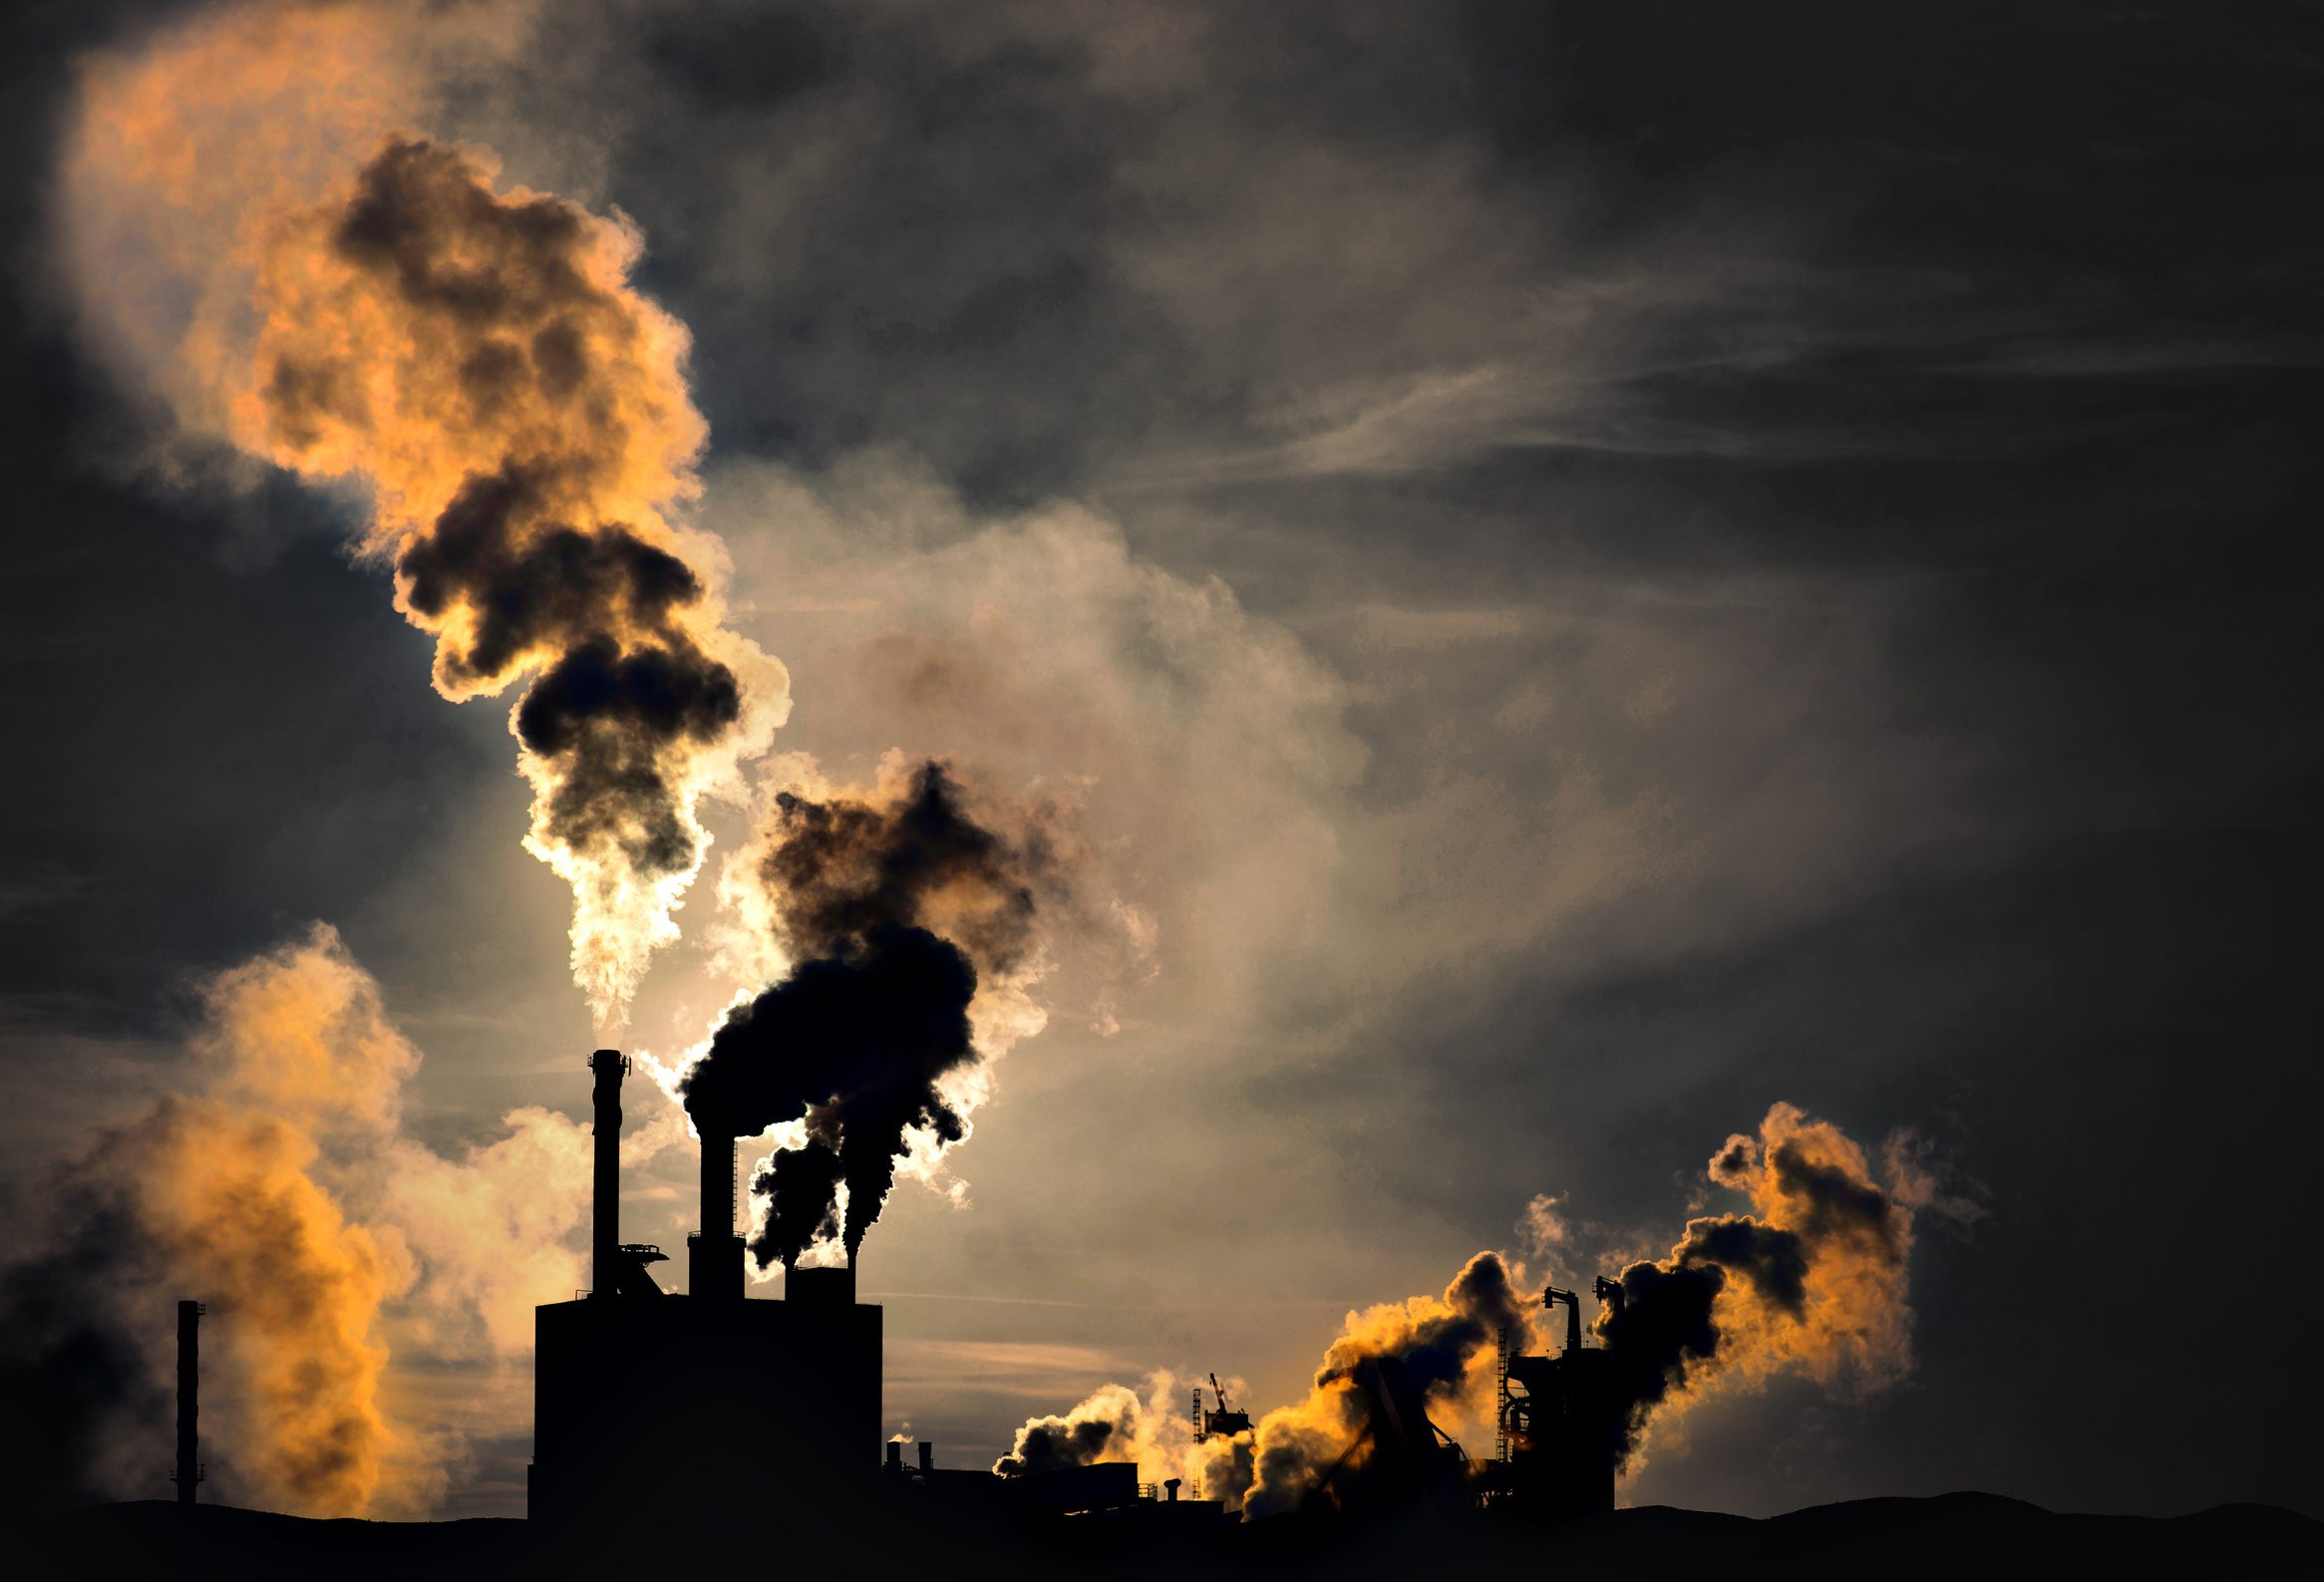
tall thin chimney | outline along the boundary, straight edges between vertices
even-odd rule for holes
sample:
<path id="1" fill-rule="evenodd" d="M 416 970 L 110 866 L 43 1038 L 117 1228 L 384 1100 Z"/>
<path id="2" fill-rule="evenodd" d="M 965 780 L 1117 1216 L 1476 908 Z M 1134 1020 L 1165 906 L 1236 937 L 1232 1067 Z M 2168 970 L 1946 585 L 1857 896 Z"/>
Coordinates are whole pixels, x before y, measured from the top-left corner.
<path id="1" fill-rule="evenodd" d="M 197 1416 L 199 1324 L 203 1311 L 201 1302 L 181 1299 L 177 1304 L 177 1372 L 176 1468 L 172 1476 L 176 1486 L 176 1502 L 181 1506 L 191 1506 L 196 1501 L 196 1485 L 203 1479 L 198 1459 Z"/>
<path id="2" fill-rule="evenodd" d="M 701 1139 L 699 1186 L 700 1231 L 689 1239 L 691 1263 L 690 1284 L 694 1299 L 741 1300 L 744 1294 L 743 1240 L 735 1234 L 735 1136 L 732 1125 L 706 1109 L 695 1112 L 695 1125 Z"/>
<path id="3" fill-rule="evenodd" d="M 619 1090 L 631 1063 L 617 1050 L 594 1051 L 587 1063 L 595 1079 L 592 1092 L 594 1132 L 591 1255 L 591 1296 L 607 1299 L 615 1295 L 618 1281 L 619 1147 L 622 1118 Z"/>

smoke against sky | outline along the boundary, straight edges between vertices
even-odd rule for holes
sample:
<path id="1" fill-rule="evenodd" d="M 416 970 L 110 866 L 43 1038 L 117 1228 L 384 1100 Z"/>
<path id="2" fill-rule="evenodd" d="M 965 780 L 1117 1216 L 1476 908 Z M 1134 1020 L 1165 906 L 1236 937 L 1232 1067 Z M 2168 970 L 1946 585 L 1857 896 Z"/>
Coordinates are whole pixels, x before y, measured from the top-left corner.
<path id="1" fill-rule="evenodd" d="M 836 1238 L 850 1263 L 883 1207 L 901 1159 L 931 1176 L 968 1132 L 969 1114 L 992 1092 L 988 1061 L 1046 1020 L 1027 992 L 1048 970 L 1042 909 L 1067 895 L 1059 854 L 1039 814 L 1013 839 L 975 821 L 946 766 L 930 760 L 872 798 L 810 799 L 793 791 L 775 792 L 761 839 L 746 848 L 726 888 L 784 962 L 779 981 L 730 1012 L 681 1081 L 688 1110 L 722 1134 L 757 1134 L 805 1121 L 806 1137 L 754 1171 L 751 1248 L 760 1267 L 795 1264 L 818 1242 Z"/>
<path id="2" fill-rule="evenodd" d="M 166 1372 L 173 1333 L 152 1321 L 189 1289 L 207 1301 L 205 1420 L 219 1498 L 320 1516 L 417 1516 L 437 1509 L 465 1454 L 459 1424 L 410 1422 L 395 1407 L 394 1354 L 408 1347 L 439 1357 L 511 1358 L 530 1352 L 532 1304 L 581 1280 L 579 1251 L 589 1144 L 583 1128 L 537 1107 L 508 1111 L 498 1137 L 451 1159 L 414 1140 L 404 1128 L 406 1095 L 422 1055 L 388 1019 L 379 987 L 327 926 L 205 982 L 185 1092 L 166 1094 L 142 1115 L 104 1129 L 44 1182 L 45 1247 L 10 1277 L 9 1370 L 89 1379 L 126 1357 L 101 1423 L 116 1444 L 80 1445 L 67 1423 L 26 1424 L 25 1437 L 60 1448 L 41 1478 L 93 1497 L 134 1497 L 150 1476 L 120 1451 L 123 1442 L 166 1458 Z M 46 1304 L 79 1315 L 75 1327 L 38 1316 Z"/>
<path id="3" fill-rule="evenodd" d="M 699 800 L 767 743 L 789 707 L 782 667 L 720 623 L 708 578 L 718 554 L 664 514 L 699 490 L 694 469 L 708 435 L 686 387 L 687 332 L 628 284 L 641 243 L 633 229 L 542 193 L 497 190 L 489 155 L 432 144 L 393 119 L 422 85 L 400 83 L 433 24 L 414 10 L 250 4 L 226 9 L 89 72 L 65 205 L 77 248 L 172 260 L 181 270 L 157 288 L 200 306 L 167 345 L 106 268 L 80 275 L 100 342 L 141 346 L 182 421 L 306 478 L 353 480 L 371 494 L 363 550 L 394 565 L 398 608 L 436 639 L 435 687 L 456 702 L 524 685 L 510 722 L 535 798 L 527 847 L 573 888 L 572 968 L 601 1026 L 618 1027 L 653 950 L 677 939 L 673 913 L 703 861 Z M 252 153 L 321 145 L 350 162 L 308 174 L 309 196 Z M 280 94 L 285 74 L 307 92 Z"/>
<path id="4" fill-rule="evenodd" d="M 1721 1392 L 1763 1390 L 1780 1374 L 1798 1374 L 1838 1399 L 1863 1400 L 1899 1386 L 1912 1370 L 1909 1266 L 1916 1209 L 1973 1219 L 1976 1204 L 1934 1192 L 1909 1133 L 1891 1136 L 1882 1181 L 1859 1146 L 1833 1126 L 1779 1102 L 1753 1134 L 1733 1133 L 1706 1166 L 1703 1184 L 1747 1199 L 1751 1211 L 1693 1218 L 1667 1256 L 1620 1269 L 1621 1305 L 1601 1304 L 1590 1342 L 1605 1351 L 1620 1418 L 1622 1466 L 1634 1475 L 1657 1431 Z M 1302 1400 L 1264 1412 L 1249 1434 L 1202 1444 L 1168 1426 L 1180 1388 L 1166 1371 L 1148 1378 L 1148 1396 L 1114 1383 L 1067 1411 L 1028 1420 L 996 1470 L 1009 1474 L 1102 1461 L 1136 1461 L 1145 1482 L 1178 1474 L 1255 1516 L 1295 1510 L 1360 1449 L 1371 1412 L 1356 1377 L 1366 1359 L 1395 1359 L 1443 1430 L 1482 1442 L 1497 1421 L 1497 1352 L 1550 1353 L 1562 1344 L 1522 1261 L 1485 1250 L 1474 1255 L 1444 1291 L 1349 1312 Z M 1596 1270 L 1571 1261 L 1572 1231 L 1550 1218 L 1538 1193 L 1520 1218 L 1546 1282 L 1588 1291 Z"/>
<path id="5" fill-rule="evenodd" d="M 330 5 L 177 11 L 36 4 L 9 64 L 8 468 L 29 532 L 8 581 L 15 847 L 0 875 L 15 1192 L 39 1159 L 192 1093 L 182 978 L 272 951 L 297 918 L 331 918 L 430 1058 L 405 1084 L 404 1131 L 445 1161 L 501 1145 L 511 1175 L 546 1181 L 595 1030 L 569 979 L 573 893 L 519 848 L 532 789 L 508 776 L 508 714 L 445 707 L 425 684 L 446 637 L 386 598 L 400 551 L 348 567 L 374 516 L 355 475 L 314 487 L 213 448 L 237 420 L 210 367 L 253 371 L 264 231 L 219 230 L 251 193 L 320 234 L 393 130 L 417 131 L 488 221 L 551 192 L 692 344 L 681 393 L 717 437 L 659 512 L 468 518 L 442 608 L 535 570 L 533 529 L 592 615 L 525 625 L 564 651 L 599 615 L 729 631 L 782 656 L 798 686 L 778 782 L 819 802 L 937 757 L 982 797 L 1071 810 L 1076 910 L 974 1142 L 972 1208 L 897 1191 L 875 1239 L 898 1407 L 950 1464 L 990 1464 L 1019 1423 L 1161 1365 L 1250 1379 L 1252 1404 L 1299 1400 L 1340 1313 L 1442 1281 L 1541 1193 L 1603 1269 L 1671 1256 L 1672 1169 L 1780 1094 L 1863 1139 L 1901 1116 L 1991 1191 L 1973 1233 L 1918 1227 L 1911 1381 L 1855 1402 L 1789 1374 L 1703 1402 L 1647 1453 L 1635 1498 L 1763 1511 L 1813 1498 L 1983 1485 L 2089 1509 L 2313 1498 L 2313 1453 L 2235 1404 L 2313 1385 L 2230 1347 L 2197 1350 L 2132 1400 L 2153 1336 L 2091 1318 L 2119 1255 L 2070 1227 L 2115 1222 L 2125 1156 L 2181 1161 L 2142 1223 L 2209 1268 L 2269 1267 L 2300 1231 L 2280 1175 L 2315 1100 L 2294 992 L 2313 949 L 2310 560 L 2296 503 L 2314 492 L 2314 51 L 2296 11 L 2041 13 L 2015 8 L 1113 5 L 1102 29 L 1070 6 L 558 6 L 554 48 L 529 39 L 522 7 Z M 695 806 L 715 845 L 634 999 L 631 1043 L 671 1057 L 776 978 L 745 905 L 765 804 Z M 673 1244 L 692 1223 L 684 1148 L 630 1171 L 625 1234 Z M 184 123 L 81 114 L 166 63 Z M 511 1509 L 523 1450 L 503 1443 L 453 1498 Z M 2297 1331 L 2298 1295 L 2263 1283 L 2244 1298 L 2256 1331 Z M 272 63 L 256 98 L 218 50 Z"/>

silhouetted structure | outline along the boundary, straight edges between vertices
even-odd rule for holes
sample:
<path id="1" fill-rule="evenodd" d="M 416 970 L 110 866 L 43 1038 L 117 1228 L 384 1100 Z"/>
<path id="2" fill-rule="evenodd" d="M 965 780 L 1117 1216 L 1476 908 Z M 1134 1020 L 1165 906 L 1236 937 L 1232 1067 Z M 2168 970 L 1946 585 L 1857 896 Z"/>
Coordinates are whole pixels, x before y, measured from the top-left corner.
<path id="1" fill-rule="evenodd" d="M 657 1247 L 618 1241 L 619 1092 L 629 1063 L 616 1051 L 598 1051 L 589 1061 L 594 1080 L 593 1287 L 585 1296 L 536 1308 L 535 1444 L 527 1481 L 530 1516 L 570 1528 L 650 1510 L 680 1521 L 718 1510 L 759 1512 L 774 1504 L 849 1503 L 876 1480 L 881 1430 L 882 1311 L 856 1302 L 853 1268 L 798 1269 L 787 1274 L 784 1301 L 745 1300 L 742 1238 L 733 1235 L 733 1136 L 702 1126 L 701 1232 L 690 1238 L 692 1294 L 672 1297 L 660 1291 L 645 1266 L 664 1257 Z"/>
<path id="2" fill-rule="evenodd" d="M 1194 1439 L 1199 1443 L 1211 1436 L 1229 1437 L 1252 1428 L 1248 1412 L 1231 1410 L 1213 1371 L 1209 1376 L 1212 1391 L 1217 1401 L 1216 1411 L 1206 1411 L 1202 1406 L 1200 1389 L 1196 1386 L 1193 1392 L 1193 1420 Z"/>
<path id="3" fill-rule="evenodd" d="M 1499 1419 L 1502 1458 L 1484 1478 L 1486 1498 L 1520 1514 L 1558 1518 L 1612 1512 L 1626 1408 L 1612 1375 L 1610 1356 L 1583 1346 L 1578 1293 L 1551 1287 L 1544 1290 L 1543 1306 L 1553 1313 L 1561 1304 L 1566 1310 L 1565 1344 L 1561 1356 L 1503 1356 L 1501 1370 Z M 1600 1276 L 1593 1287 L 1599 1300 L 1619 1310 L 1623 1288 Z"/>
<path id="4" fill-rule="evenodd" d="M 1365 1423 L 1332 1466 L 1317 1481 L 1308 1496 L 1311 1505 L 1327 1501 L 1336 1508 L 1384 1509 L 1424 1500 L 1454 1506 L 1471 1502 L 1471 1469 L 1464 1449 L 1428 1418 L 1424 1394 L 1400 1358 L 1367 1356 L 1355 1368 L 1351 1380 L 1365 1408 Z"/>
<path id="5" fill-rule="evenodd" d="M 592 1095 L 593 1122 L 591 1253 L 591 1295 L 618 1292 L 618 1245 L 619 1140 L 623 1117 L 620 1103 L 621 1085 L 630 1068 L 630 1061 L 617 1050 L 594 1051 L 587 1064 L 593 1076 Z"/>
<path id="6" fill-rule="evenodd" d="M 196 1502 L 196 1489 L 203 1476 L 198 1457 L 199 1321 L 204 1311 L 203 1303 L 181 1299 L 177 1304 L 176 1465 L 172 1472 L 178 1505 L 189 1506 Z"/>

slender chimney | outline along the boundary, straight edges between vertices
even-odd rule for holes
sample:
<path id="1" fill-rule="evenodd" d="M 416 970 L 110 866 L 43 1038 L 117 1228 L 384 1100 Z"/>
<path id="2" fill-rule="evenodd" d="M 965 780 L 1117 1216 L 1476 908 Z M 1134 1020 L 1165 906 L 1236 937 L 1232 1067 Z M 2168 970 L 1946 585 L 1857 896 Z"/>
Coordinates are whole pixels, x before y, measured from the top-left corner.
<path id="1" fill-rule="evenodd" d="M 699 1190 L 700 1204 L 700 1231 L 690 1239 L 692 1295 L 697 1299 L 741 1300 L 744 1293 L 743 1241 L 735 1232 L 735 1136 L 730 1124 L 706 1110 L 695 1114 L 695 1126 L 701 1138 Z"/>
<path id="2" fill-rule="evenodd" d="M 891 1438 L 886 1443 L 886 1470 L 892 1474 L 902 1473 L 903 1468 L 901 1458 L 902 1442 Z"/>
<path id="3" fill-rule="evenodd" d="M 196 1501 L 196 1485 L 203 1479 L 198 1459 L 197 1415 L 199 1324 L 203 1311 L 201 1302 L 181 1299 L 177 1304 L 177 1369 L 176 1469 L 172 1475 L 176 1486 L 176 1502 L 181 1506 L 191 1506 Z"/>
<path id="4" fill-rule="evenodd" d="M 932 1441 L 917 1441 L 919 1471 L 924 1474 L 932 1472 Z"/>
<path id="5" fill-rule="evenodd" d="M 618 1050 L 596 1050 L 587 1063 L 595 1079 L 592 1092 L 594 1132 L 591 1254 L 591 1296 L 601 1298 L 614 1297 L 618 1283 L 619 1143 L 623 1117 L 620 1103 L 621 1084 L 631 1064 Z"/>

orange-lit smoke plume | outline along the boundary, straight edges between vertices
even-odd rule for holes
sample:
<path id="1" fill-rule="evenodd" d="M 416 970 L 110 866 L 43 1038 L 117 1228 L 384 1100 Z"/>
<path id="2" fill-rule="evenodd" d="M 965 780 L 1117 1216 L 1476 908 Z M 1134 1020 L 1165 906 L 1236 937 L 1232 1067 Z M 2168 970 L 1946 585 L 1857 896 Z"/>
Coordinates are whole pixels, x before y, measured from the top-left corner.
<path id="1" fill-rule="evenodd" d="M 1144 1394 L 1117 1384 L 1103 1387 L 1065 1414 L 1031 1419 L 1018 1429 L 1011 1450 L 993 1469 L 1007 1476 L 1104 1461 L 1136 1461 L 1142 1482 L 1174 1476 L 1254 1518 L 1294 1508 L 1327 1470 L 1359 1442 L 1368 1411 L 1354 1376 L 1365 1359 L 1392 1358 L 1402 1364 L 1441 1424 L 1454 1428 L 1491 1424 L 1495 1397 L 1494 1358 L 1503 1328 L 1525 1337 L 1531 1321 L 1508 1266 L 1495 1252 L 1480 1252 L 1470 1260 L 1440 1296 L 1422 1295 L 1349 1313 L 1301 1402 L 1268 1412 L 1243 1433 L 1194 1439 L 1187 1384 L 1166 1371 L 1148 1377 Z"/>
<path id="2" fill-rule="evenodd" d="M 1050 912 L 1075 905 L 1068 877 L 1079 865 L 1066 817 L 1056 806 L 1008 807 L 973 798 L 949 764 L 888 756 L 870 791 L 830 788 L 796 762 L 787 766 L 799 783 L 769 795 L 757 836 L 727 860 L 719 890 L 739 924 L 724 943 L 737 975 L 769 982 L 765 991 L 734 1006 L 690 1067 L 648 1066 L 690 1108 L 778 1144 L 751 1173 L 750 1244 L 759 1270 L 854 1256 L 899 1174 L 918 1177 L 959 1203 L 964 1189 L 944 1163 L 992 1088 L 992 1062 L 1047 1020 L 1032 991 L 1049 971 Z"/>
<path id="3" fill-rule="evenodd" d="M 1360 1440 L 1370 1412 L 1355 1375 L 1366 1359 L 1391 1358 L 1402 1364 L 1438 1424 L 1452 1432 L 1469 1424 L 1491 1424 L 1495 1407 L 1494 1361 L 1503 1329 L 1523 1335 L 1530 1320 L 1528 1305 L 1513 1283 L 1511 1267 L 1489 1250 L 1473 1256 L 1440 1296 L 1418 1296 L 1350 1313 L 1326 1352 L 1305 1400 L 1267 1413 L 1256 1423 L 1252 1477 L 1240 1504 L 1254 1518 L 1295 1509 L 1330 1468 L 1353 1449 L 1352 1462 L 1363 1460 Z"/>
<path id="4" fill-rule="evenodd" d="M 546 194 L 499 185 L 493 157 L 408 130 L 452 41 L 491 43 L 508 7 L 259 6 L 207 15 L 91 66 L 66 171 L 64 234 L 98 339 L 147 376 L 186 427 L 309 479 L 355 483 L 368 500 L 362 552 L 394 567 L 397 609 L 436 640 L 435 687 L 454 702 L 524 688 L 510 719 L 534 801 L 526 846 L 570 885 L 572 969 L 602 1027 L 618 1024 L 654 950 L 678 937 L 674 917 L 708 846 L 697 806 L 767 743 L 789 708 L 783 667 L 721 620 L 722 547 L 670 514 L 699 491 L 695 466 L 708 434 L 686 386 L 687 331 L 629 284 L 642 242 L 632 226 Z M 155 290 L 178 308 L 153 312 Z"/>
<path id="5" fill-rule="evenodd" d="M 997 1476 L 1026 1475 L 1103 1462 L 1135 1462 L 1140 1482 L 1158 1484 L 1176 1477 L 1191 1497 L 1222 1498 L 1230 1509 L 1236 1507 L 1251 1475 L 1252 1433 L 1195 1437 L 1189 1398 L 1200 1382 L 1160 1370 L 1146 1378 L 1140 1390 L 1112 1383 L 1101 1388 L 1063 1414 L 1031 1418 L 1016 1430 L 1010 1451 L 993 1464 Z M 1240 1391 L 1241 1381 L 1233 1380 L 1228 1387 Z"/>
<path id="6" fill-rule="evenodd" d="M 1961 1214 L 1973 1208 L 1938 1196 L 1902 1132 L 1890 1139 L 1881 1180 L 1861 1147 L 1834 1126 L 1781 1102 L 1771 1107 L 1754 1134 L 1732 1134 L 1707 1164 L 1706 1181 L 1747 1199 L 1749 1211 L 1695 1218 L 1665 1257 L 1634 1263 L 1622 1271 L 1623 1305 L 1600 1311 L 1593 1330 L 1611 1357 L 1631 1412 L 1625 1448 L 1633 1451 L 1654 1423 L 1722 1391 L 1759 1388 L 1779 1372 L 1797 1372 L 1847 1398 L 1877 1393 L 1900 1381 L 1912 1367 L 1908 1274 L 1916 1209 Z"/>
<path id="7" fill-rule="evenodd" d="M 98 1308 L 153 1379 L 166 1367 L 169 1299 L 191 1295 L 206 1301 L 203 1442 L 218 1494 L 236 1502 L 319 1516 L 426 1514 L 443 1491 L 448 1462 L 460 1453 L 457 1425 L 423 1425 L 397 1410 L 393 1350 L 410 1343 L 439 1356 L 491 1358 L 528 1348 L 531 1305 L 570 1292 L 582 1279 L 578 1242 L 590 1143 L 582 1126 L 535 1107 L 510 1111 L 502 1138 L 448 1159 L 406 1134 L 402 1095 L 421 1055 L 387 1020 L 377 986 L 325 926 L 308 936 L 220 975 L 205 986 L 193 1082 L 135 1120 L 105 1129 L 56 1182 L 64 1225 L 37 1255 L 49 1269 L 73 1271 L 82 1306 Z M 126 1486 L 99 1476 L 88 1493 L 118 1497 L 141 1487 L 151 1468 Z"/>
<path id="8" fill-rule="evenodd" d="M 1594 1327 L 1624 1408 L 1621 1448 L 1631 1468 L 1651 1426 L 1722 1391 L 1758 1389 L 1779 1373 L 1797 1372 L 1843 1396 L 1859 1397 L 1892 1387 L 1912 1368 L 1907 1276 L 1916 1212 L 1975 1217 L 1975 1203 L 1942 1193 L 1940 1175 L 1910 1132 L 1891 1136 L 1878 1169 L 1839 1128 L 1778 1103 L 1753 1134 L 1732 1134 L 1708 1164 L 1708 1184 L 1743 1196 L 1749 1211 L 1694 1218 L 1667 1257 L 1635 1262 L 1622 1272 L 1623 1308 L 1602 1310 Z M 1349 1314 L 1302 1401 L 1264 1414 L 1251 1436 L 1196 1446 L 1161 1394 L 1108 1385 L 1064 1415 L 1029 1420 L 997 1470 L 1024 1471 L 1104 1460 L 1138 1460 L 1142 1478 L 1199 1475 L 1206 1490 L 1254 1518 L 1297 1508 L 1341 1461 L 1361 1473 L 1369 1407 L 1355 1376 L 1365 1359 L 1396 1358 L 1421 1393 L 1434 1422 L 1454 1434 L 1491 1432 L 1497 1407 L 1495 1357 L 1504 1327 L 1517 1349 L 1542 1350 L 1551 1338 L 1535 1291 L 1518 1291 L 1525 1270 L 1493 1252 L 1476 1253 L 1441 1296 L 1419 1296 Z M 1554 1249 L 1571 1240 L 1556 1198 L 1534 1197 L 1523 1220 L 1535 1241 Z M 1589 1288 L 1588 1269 L 1562 1282 Z"/>

